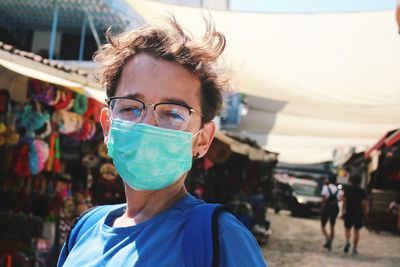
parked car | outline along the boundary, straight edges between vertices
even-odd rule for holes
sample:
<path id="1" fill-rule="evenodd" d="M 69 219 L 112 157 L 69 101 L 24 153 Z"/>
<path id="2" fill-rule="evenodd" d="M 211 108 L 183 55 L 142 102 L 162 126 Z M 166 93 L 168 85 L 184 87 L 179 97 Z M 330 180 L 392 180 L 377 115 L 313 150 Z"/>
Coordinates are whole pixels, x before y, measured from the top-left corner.
<path id="1" fill-rule="evenodd" d="M 320 189 L 317 182 L 310 180 L 290 177 L 282 179 L 280 178 L 275 179 L 273 203 L 275 213 L 279 213 L 281 209 L 290 210 L 293 216 L 305 216 L 314 213 L 318 214 L 320 209 L 322 198 L 320 194 Z"/>

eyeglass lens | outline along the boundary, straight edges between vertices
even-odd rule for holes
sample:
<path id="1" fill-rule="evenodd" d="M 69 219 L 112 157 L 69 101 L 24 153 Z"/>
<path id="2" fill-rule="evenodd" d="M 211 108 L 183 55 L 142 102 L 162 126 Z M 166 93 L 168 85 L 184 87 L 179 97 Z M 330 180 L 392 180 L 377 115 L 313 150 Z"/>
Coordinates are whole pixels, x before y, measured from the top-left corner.
<path id="1" fill-rule="evenodd" d="M 156 122 L 159 127 L 168 129 L 181 130 L 185 129 L 189 121 L 190 115 L 190 110 L 186 107 L 175 104 L 163 103 L 155 105 L 154 112 L 154 117 Z M 142 102 L 132 99 L 117 98 L 110 101 L 111 113 L 112 118 L 115 119 L 123 120 L 135 123 L 140 123 L 144 114 L 145 106 Z"/>

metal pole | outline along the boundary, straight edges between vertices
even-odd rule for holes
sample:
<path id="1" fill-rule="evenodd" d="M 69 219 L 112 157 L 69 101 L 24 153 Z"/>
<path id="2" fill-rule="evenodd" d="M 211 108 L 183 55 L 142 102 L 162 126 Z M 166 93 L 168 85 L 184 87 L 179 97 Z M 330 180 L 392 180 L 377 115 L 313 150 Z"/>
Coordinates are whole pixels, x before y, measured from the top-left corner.
<path id="1" fill-rule="evenodd" d="M 58 0 L 54 1 L 55 6 L 53 14 L 53 18 L 51 35 L 50 40 L 49 59 L 53 59 L 54 58 L 54 54 L 56 37 L 58 20 L 59 8 L 57 1 Z"/>
<path id="2" fill-rule="evenodd" d="M 83 60 L 83 56 L 85 44 L 86 31 L 87 23 L 87 18 L 86 14 L 84 14 L 83 23 L 82 22 L 81 37 L 80 44 L 79 57 L 79 61 L 81 61 Z"/>
<path id="3" fill-rule="evenodd" d="M 90 28 L 94 37 L 98 48 L 101 46 L 100 38 L 99 37 L 95 26 L 93 20 L 92 16 L 86 11 L 87 16 Z"/>

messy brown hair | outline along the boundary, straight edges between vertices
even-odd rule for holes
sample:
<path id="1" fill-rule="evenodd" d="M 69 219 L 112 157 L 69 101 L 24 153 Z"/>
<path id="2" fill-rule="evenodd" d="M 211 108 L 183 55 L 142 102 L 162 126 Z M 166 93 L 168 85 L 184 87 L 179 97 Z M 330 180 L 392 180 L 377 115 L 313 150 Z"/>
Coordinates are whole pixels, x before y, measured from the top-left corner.
<path id="1" fill-rule="evenodd" d="M 206 24 L 206 31 L 201 40 L 195 40 L 183 30 L 173 16 L 167 20 L 167 25 L 163 27 L 157 26 L 144 26 L 121 34 L 116 36 L 112 36 L 111 29 L 107 30 L 106 36 L 108 43 L 101 47 L 95 54 L 94 59 L 100 66 L 98 77 L 102 85 L 106 88 L 108 97 L 114 96 L 124 66 L 131 57 L 139 53 L 144 52 L 149 54 L 155 57 L 174 62 L 184 67 L 200 79 L 201 87 L 201 105 L 203 117 L 202 118 L 203 122 L 209 122 L 216 116 L 222 105 L 222 93 L 230 90 L 229 81 L 226 74 L 217 62 L 225 47 L 226 43 L 224 35 L 216 31 L 214 25 L 211 20 L 205 20 Z"/>

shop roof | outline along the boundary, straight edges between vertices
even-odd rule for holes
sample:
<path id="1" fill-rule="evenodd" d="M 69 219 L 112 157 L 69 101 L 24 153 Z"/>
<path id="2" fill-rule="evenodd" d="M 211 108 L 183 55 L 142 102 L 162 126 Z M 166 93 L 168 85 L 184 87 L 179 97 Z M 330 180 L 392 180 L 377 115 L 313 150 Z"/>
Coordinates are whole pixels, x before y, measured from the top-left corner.
<path id="1" fill-rule="evenodd" d="M 387 147 L 390 147 L 397 143 L 399 140 L 400 142 L 400 129 L 397 130 L 387 138 L 386 138 L 385 142 Z"/>
<path id="2" fill-rule="evenodd" d="M 29 59 L 38 63 L 55 68 L 64 72 L 69 73 L 73 73 L 81 76 L 88 77 L 88 73 L 85 71 L 69 66 L 66 65 L 56 60 L 50 60 L 39 55 L 34 53 L 21 50 L 18 49 L 11 45 L 7 44 L 4 43 L 0 41 L 0 50 L 7 52 L 14 55 Z"/>
<path id="3" fill-rule="evenodd" d="M 386 147 L 390 147 L 397 143 L 399 140 L 400 142 L 400 129 L 396 129 L 398 130 L 393 130 L 388 132 L 381 138 L 368 150 L 364 153 L 364 157 L 367 158 L 369 158 L 372 152 L 375 150 L 379 149 L 384 146 Z"/>
<path id="4" fill-rule="evenodd" d="M 364 152 L 360 152 L 358 153 L 353 153 L 349 159 L 341 165 L 345 168 L 355 163 L 357 164 L 363 161 L 364 159 Z"/>
<path id="5" fill-rule="evenodd" d="M 97 30 L 104 30 L 105 27 L 112 25 L 115 30 L 121 30 L 128 26 L 129 23 L 127 17 L 123 12 L 112 5 L 113 1 L 99 0 L 28 0 L 2 0 L 0 3 L 0 11 L 4 22 L 15 27 L 28 29 L 43 30 L 49 30 L 52 24 L 55 5 L 59 6 L 58 21 L 58 29 L 62 31 L 71 32 L 80 32 L 83 19 L 86 15 L 90 15 Z"/>
<path id="6" fill-rule="evenodd" d="M 228 145 L 233 152 L 243 155 L 248 156 L 250 160 L 258 161 L 273 162 L 277 162 L 278 158 L 278 153 L 270 152 L 263 149 L 249 139 L 245 139 L 235 136 L 230 135 L 226 133 L 218 131 L 216 134 L 215 138 Z"/>
<path id="7" fill-rule="evenodd" d="M 0 42 L 0 65 L 7 69 L 25 76 L 36 79 L 67 87 L 80 93 L 84 93 L 88 96 L 94 98 L 100 102 L 104 102 L 106 95 L 104 91 L 91 74 L 65 65 L 55 60 L 49 60 L 33 53 L 19 50 L 10 45 Z"/>

